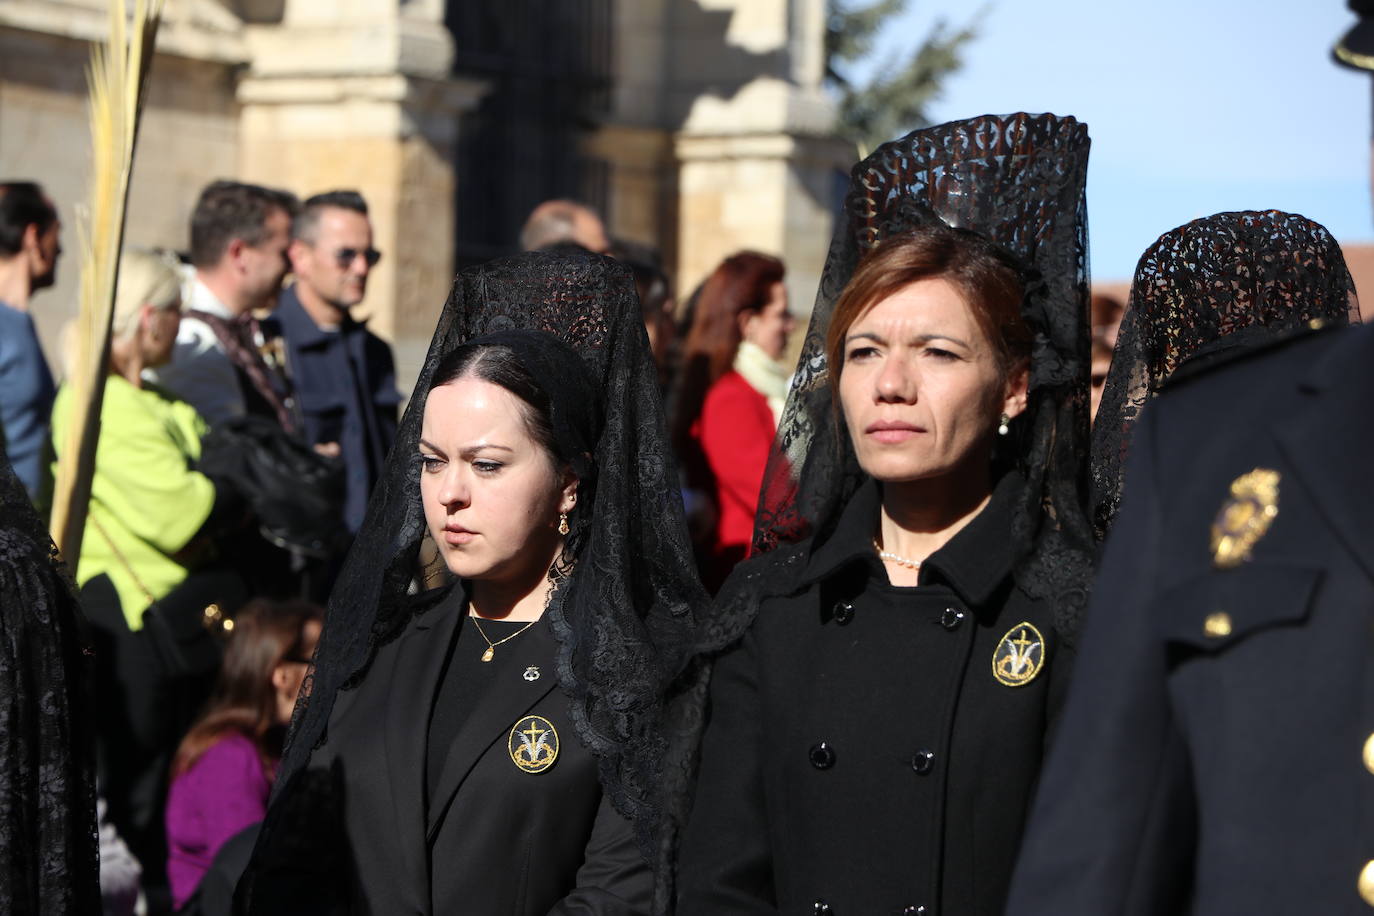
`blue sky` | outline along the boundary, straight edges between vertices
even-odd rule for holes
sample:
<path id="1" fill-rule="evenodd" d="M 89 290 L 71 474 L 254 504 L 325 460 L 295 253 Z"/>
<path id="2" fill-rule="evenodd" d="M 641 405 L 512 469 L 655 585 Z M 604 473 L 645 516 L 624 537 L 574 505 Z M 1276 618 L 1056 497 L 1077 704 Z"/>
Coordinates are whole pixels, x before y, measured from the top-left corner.
<path id="1" fill-rule="evenodd" d="M 1129 279 L 1139 255 L 1160 234 L 1191 219 L 1222 210 L 1276 208 L 1299 212 L 1324 224 L 1343 242 L 1374 240 L 1370 198 L 1371 77 L 1333 64 L 1329 47 L 1354 20 L 1342 0 L 1166 0 L 1132 4 L 1100 0 L 993 0 L 984 13 L 979 37 L 966 49 L 964 69 L 949 79 L 931 113 L 936 121 L 1020 110 L 1071 114 L 1088 123 L 1093 143 L 1088 187 L 1093 275 L 1098 281 Z M 917 45 L 938 18 L 959 26 L 979 7 L 969 0 L 910 0 L 907 12 L 884 30 L 872 67 L 890 53 Z"/>

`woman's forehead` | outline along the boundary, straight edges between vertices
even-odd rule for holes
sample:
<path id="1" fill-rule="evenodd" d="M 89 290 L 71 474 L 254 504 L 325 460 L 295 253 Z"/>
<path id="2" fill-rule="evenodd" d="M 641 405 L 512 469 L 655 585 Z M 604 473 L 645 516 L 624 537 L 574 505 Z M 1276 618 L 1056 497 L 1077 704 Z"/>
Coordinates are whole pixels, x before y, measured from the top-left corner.
<path id="1" fill-rule="evenodd" d="M 485 434 L 500 434 L 507 437 L 516 433 L 525 434 L 526 427 L 523 403 L 512 393 L 499 385 L 474 377 L 464 377 L 436 387 L 430 391 L 425 404 L 422 435 L 426 438 L 437 436 L 445 438 L 481 436 Z"/>
<path id="2" fill-rule="evenodd" d="M 904 336 L 942 332 L 961 331 L 966 339 L 981 338 L 975 318 L 964 296 L 955 286 L 942 278 L 927 278 L 908 285 L 877 301 L 856 319 L 847 331 L 847 338 L 860 333 L 877 331 Z"/>

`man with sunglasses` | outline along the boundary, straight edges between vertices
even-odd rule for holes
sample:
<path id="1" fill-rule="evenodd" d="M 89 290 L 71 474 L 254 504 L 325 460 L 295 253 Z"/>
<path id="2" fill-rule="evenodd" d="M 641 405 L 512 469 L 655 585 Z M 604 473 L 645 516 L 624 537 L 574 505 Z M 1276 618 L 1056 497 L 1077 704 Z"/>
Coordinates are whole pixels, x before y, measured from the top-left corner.
<path id="1" fill-rule="evenodd" d="M 357 191 L 339 190 L 316 195 L 306 200 L 292 225 L 288 256 L 296 282 L 281 293 L 274 319 L 285 344 L 286 358 L 302 418 L 304 439 L 323 453 L 338 455 L 344 466 L 346 485 L 344 520 L 349 533 L 358 531 L 371 492 L 396 433 L 399 401 L 391 348 L 350 311 L 364 300 L 369 274 L 382 255 L 375 249 L 366 201 Z"/>

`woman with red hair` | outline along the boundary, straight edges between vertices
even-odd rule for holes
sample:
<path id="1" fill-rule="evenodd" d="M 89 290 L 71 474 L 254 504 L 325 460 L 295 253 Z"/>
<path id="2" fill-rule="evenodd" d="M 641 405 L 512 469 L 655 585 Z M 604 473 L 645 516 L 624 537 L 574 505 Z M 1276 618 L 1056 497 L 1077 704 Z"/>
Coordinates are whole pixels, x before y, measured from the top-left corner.
<path id="1" fill-rule="evenodd" d="M 787 393 L 789 370 L 781 363 L 794 323 L 783 282 L 784 264 L 777 258 L 753 252 L 741 252 L 726 258 L 706 280 L 697 294 L 693 319 L 684 348 L 682 378 L 678 392 L 674 423 L 674 441 L 687 474 L 689 489 L 703 490 L 713 497 L 716 524 L 698 548 L 703 582 L 714 592 L 735 565 L 747 555 L 766 461 Z"/>

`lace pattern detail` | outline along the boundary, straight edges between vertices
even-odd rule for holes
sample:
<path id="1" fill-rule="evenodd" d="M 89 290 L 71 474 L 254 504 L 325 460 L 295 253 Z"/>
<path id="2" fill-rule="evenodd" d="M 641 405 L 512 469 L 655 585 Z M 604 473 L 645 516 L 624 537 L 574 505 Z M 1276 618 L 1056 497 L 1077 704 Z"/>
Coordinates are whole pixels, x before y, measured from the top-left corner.
<path id="1" fill-rule="evenodd" d="M 281 797 L 323 741 L 336 694 L 362 682 L 379 647 L 396 638 L 413 616 L 429 608 L 414 601 L 412 583 L 425 581 L 419 551 L 426 532 L 416 459 L 426 396 L 435 366 L 446 354 L 473 338 L 500 331 L 541 330 L 561 340 L 582 358 L 597 389 L 577 394 L 602 398 L 603 424 L 594 454 L 595 496 L 570 517 L 574 557 L 565 557 L 568 574 L 546 611 L 560 645 L 555 666 L 580 738 L 597 757 L 603 787 L 618 810 L 633 820 L 645 855 L 655 846 L 659 819 L 658 776 L 666 740 L 660 728 L 668 688 L 692 656 L 695 626 L 709 600 L 696 577 L 652 362 L 631 274 L 625 266 L 599 256 L 544 252 L 496 260 L 460 274 L 445 305 L 395 445 L 329 603 L 324 631 L 295 713 L 277 786 Z M 301 801 L 275 796 L 254 857 L 281 855 L 302 845 L 291 833 L 306 822 Z M 538 379 L 549 386 L 575 384 L 574 379 Z M 251 901 L 251 867 L 245 888 Z"/>
<path id="2" fill-rule="evenodd" d="M 94 730 L 86 685 L 90 674 L 88 641 L 74 586 L 26 492 L 0 448 L 0 695 L 5 699 L 0 711 L 0 910 L 7 913 L 99 913 L 100 907 L 96 813 Z"/>
<path id="3" fill-rule="evenodd" d="M 1018 549 L 1017 582 L 1030 594 L 1052 600 L 1061 637 L 1072 643 L 1090 583 L 1092 539 L 1086 511 L 1086 461 L 1088 436 L 1089 294 L 1085 183 L 1089 143 L 1086 126 L 1066 117 L 1020 114 L 982 117 L 923 129 L 882 146 L 853 168 L 842 217 L 832 240 L 793 385 L 765 471 L 754 537 L 754 556 L 737 567 L 719 595 L 711 617 L 701 628 L 701 649 L 708 654 L 729 647 L 749 628 L 763 600 L 796 590 L 813 544 L 823 542 L 864 477 L 833 400 L 824 344 L 834 306 L 864 254 L 886 238 L 939 222 L 980 233 L 1019 258 L 1029 278 L 1022 312 L 1035 335 L 1028 410 L 1015 420 L 998 457 L 1014 465 L 1027 482 L 1014 515 L 1012 536 Z M 701 679 L 673 710 L 674 741 L 663 776 L 670 822 L 660 844 L 661 873 L 670 881 L 679 830 L 689 810 L 702 712 L 709 659 L 694 674 Z M 662 887 L 659 902 L 671 901 L 675 888 Z"/>
<path id="4" fill-rule="evenodd" d="M 1184 225 L 1162 235 L 1145 252 L 1138 263 L 1093 432 L 1091 469 L 1094 531 L 1099 540 L 1105 537 L 1119 508 L 1132 429 L 1144 407 L 1177 369 L 1190 360 L 1281 336 L 1317 318 L 1335 326 L 1359 321 L 1358 300 L 1339 245 L 1323 226 L 1299 215 L 1272 210 L 1219 213 Z"/>

